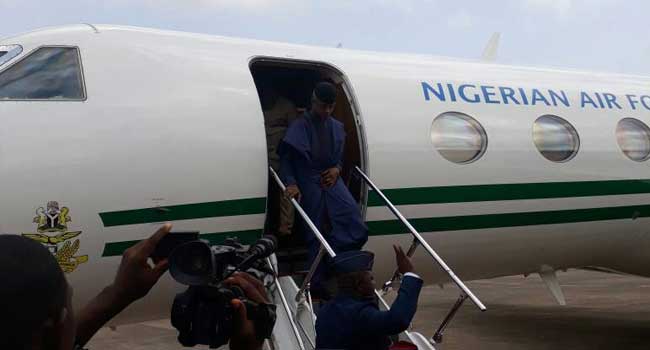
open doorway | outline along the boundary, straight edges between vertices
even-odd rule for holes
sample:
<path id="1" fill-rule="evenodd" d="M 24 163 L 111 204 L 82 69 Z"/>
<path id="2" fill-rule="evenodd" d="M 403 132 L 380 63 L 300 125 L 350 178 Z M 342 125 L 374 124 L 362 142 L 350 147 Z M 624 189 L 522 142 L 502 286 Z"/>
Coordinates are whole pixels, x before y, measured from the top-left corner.
<path id="1" fill-rule="evenodd" d="M 367 190 L 363 182 L 354 173 L 355 165 L 365 170 L 366 160 L 365 139 L 359 118 L 358 105 L 354 99 L 351 87 L 343 73 L 331 66 L 323 63 L 271 58 L 256 58 L 250 64 L 250 69 L 256 85 L 265 119 L 269 164 L 275 168 L 279 165 L 279 158 L 275 152 L 289 124 L 310 108 L 311 96 L 314 86 L 321 81 L 328 81 L 334 84 L 337 90 L 336 105 L 332 116 L 344 124 L 346 137 L 341 177 L 353 196 L 357 200 L 361 213 L 365 211 Z M 267 215 L 265 227 L 265 234 L 274 234 L 278 231 L 280 212 L 279 198 L 281 194 L 273 181 L 269 178 L 267 201 Z M 297 217 L 290 239 L 281 241 L 279 251 L 285 250 L 288 245 L 295 254 L 303 245 L 300 221 Z M 283 261 L 281 252 L 277 257 Z M 296 267 L 289 269 L 295 272 Z"/>

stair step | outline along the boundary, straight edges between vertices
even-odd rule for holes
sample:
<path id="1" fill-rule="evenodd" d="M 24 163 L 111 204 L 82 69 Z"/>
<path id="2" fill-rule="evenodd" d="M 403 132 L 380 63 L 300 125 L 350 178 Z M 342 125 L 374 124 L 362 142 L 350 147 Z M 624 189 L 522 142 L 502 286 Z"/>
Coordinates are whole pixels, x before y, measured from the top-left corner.
<path id="1" fill-rule="evenodd" d="M 286 258 L 282 259 L 278 258 L 278 269 L 279 274 L 285 276 L 290 275 L 294 275 L 298 271 L 303 271 L 309 268 L 306 257 L 303 259 L 299 259 L 291 260 Z"/>
<path id="2" fill-rule="evenodd" d="M 297 255 L 304 255 L 308 254 L 308 250 L 303 248 L 296 248 L 298 249 L 282 250 L 276 250 L 275 254 L 276 254 L 277 257 L 281 257 Z"/>
<path id="3" fill-rule="evenodd" d="M 308 254 L 305 250 L 304 252 L 293 252 L 290 254 L 276 254 L 277 259 L 279 263 L 300 263 L 304 262 L 308 260 Z"/>

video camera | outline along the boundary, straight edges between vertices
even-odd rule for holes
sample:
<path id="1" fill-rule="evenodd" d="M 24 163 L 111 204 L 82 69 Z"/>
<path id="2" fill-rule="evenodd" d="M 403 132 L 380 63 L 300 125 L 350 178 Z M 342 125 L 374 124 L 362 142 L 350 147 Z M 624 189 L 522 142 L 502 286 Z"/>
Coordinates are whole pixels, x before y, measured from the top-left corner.
<path id="1" fill-rule="evenodd" d="M 170 273 L 176 281 L 189 287 L 185 292 L 177 294 L 172 307 L 171 316 L 172 325 L 180 332 L 178 339 L 183 346 L 208 345 L 212 348 L 216 348 L 229 342 L 234 330 L 234 312 L 230 302 L 234 299 L 240 299 L 246 307 L 247 317 L 254 323 L 258 340 L 270 338 L 276 319 L 275 304 L 260 304 L 247 299 L 245 294 L 239 287 L 226 285 L 222 282 L 236 271 L 246 271 L 261 280 L 273 273 L 264 259 L 274 252 L 276 244 L 275 237 L 265 236 L 249 247 L 242 245 L 235 239 L 228 239 L 221 245 L 212 245 L 202 240 L 196 240 L 185 243 L 175 248 L 169 256 Z"/>

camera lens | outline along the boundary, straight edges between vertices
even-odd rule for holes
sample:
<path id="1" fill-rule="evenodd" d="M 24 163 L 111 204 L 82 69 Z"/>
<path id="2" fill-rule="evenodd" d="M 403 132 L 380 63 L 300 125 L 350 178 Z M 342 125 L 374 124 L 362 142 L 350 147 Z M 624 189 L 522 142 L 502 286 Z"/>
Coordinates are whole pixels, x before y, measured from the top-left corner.
<path id="1" fill-rule="evenodd" d="M 213 266 L 211 249 L 208 244 L 200 241 L 189 242 L 177 247 L 171 254 L 169 258 L 170 270 L 172 277 L 180 283 L 188 285 L 201 285 L 210 280 L 212 273 Z"/>
<path id="2" fill-rule="evenodd" d="M 192 246 L 188 248 L 187 253 L 182 256 L 179 260 L 179 269 L 185 273 L 194 276 L 208 274 L 210 271 L 210 255 L 205 255 L 206 251 L 200 246 Z"/>

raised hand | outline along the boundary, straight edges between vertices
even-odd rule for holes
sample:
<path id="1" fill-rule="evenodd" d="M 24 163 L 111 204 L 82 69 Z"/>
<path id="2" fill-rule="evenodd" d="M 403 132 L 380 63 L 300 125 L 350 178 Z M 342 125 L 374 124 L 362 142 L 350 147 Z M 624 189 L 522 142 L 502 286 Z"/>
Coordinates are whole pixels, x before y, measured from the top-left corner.
<path id="1" fill-rule="evenodd" d="M 394 250 L 396 255 L 396 262 L 398 267 L 398 271 L 402 274 L 404 274 L 408 272 L 413 272 L 414 268 L 410 259 L 404 252 L 401 247 L 397 245 L 393 245 Z"/>

